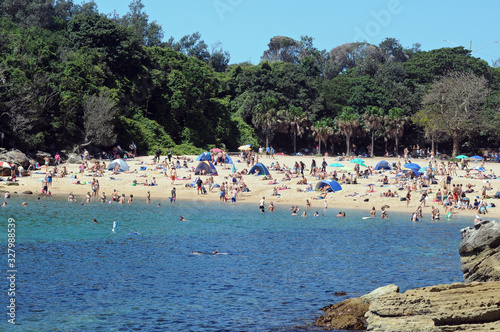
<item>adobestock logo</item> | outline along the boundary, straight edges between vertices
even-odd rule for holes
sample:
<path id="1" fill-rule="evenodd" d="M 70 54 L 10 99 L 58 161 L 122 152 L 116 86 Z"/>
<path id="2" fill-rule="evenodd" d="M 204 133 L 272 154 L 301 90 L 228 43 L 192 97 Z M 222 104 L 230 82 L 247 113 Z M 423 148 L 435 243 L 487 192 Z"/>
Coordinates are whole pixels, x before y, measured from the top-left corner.
<path id="1" fill-rule="evenodd" d="M 213 2 L 213 6 L 219 17 L 222 22 L 224 20 L 224 16 L 226 12 L 231 12 L 239 5 L 244 1 L 242 0 L 214 0 Z"/>
<path id="2" fill-rule="evenodd" d="M 354 40 L 357 41 L 368 41 L 373 38 L 379 35 L 384 27 L 387 27 L 391 22 L 394 15 L 398 15 L 403 11 L 403 7 L 400 0 L 390 0 L 385 8 L 377 11 L 373 10 L 370 11 L 370 15 L 375 19 L 370 21 L 365 24 L 364 29 L 357 27 L 354 28 L 355 33 Z"/>

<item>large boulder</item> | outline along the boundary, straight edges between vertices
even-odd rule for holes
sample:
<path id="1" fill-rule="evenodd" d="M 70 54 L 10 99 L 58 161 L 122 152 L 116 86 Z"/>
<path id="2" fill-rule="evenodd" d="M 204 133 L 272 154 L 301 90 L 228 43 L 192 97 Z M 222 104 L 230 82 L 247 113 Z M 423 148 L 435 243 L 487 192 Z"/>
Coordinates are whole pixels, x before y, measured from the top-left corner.
<path id="1" fill-rule="evenodd" d="M 41 165 L 44 165 L 45 163 L 45 158 L 49 158 L 49 162 L 53 159 L 51 154 L 47 152 L 41 151 L 36 151 L 36 152 L 31 154 L 31 157 L 37 162 Z"/>
<path id="2" fill-rule="evenodd" d="M 5 161 L 11 164 L 22 165 L 24 169 L 28 169 L 30 162 L 28 158 L 25 154 L 20 151 L 16 149 L 12 149 L 12 150 L 6 152 L 0 153 L 0 161 Z"/>
<path id="3" fill-rule="evenodd" d="M 357 298 L 353 298 L 345 300 L 336 304 L 332 304 L 321 309 L 326 313 L 315 321 L 315 326 L 325 327 L 329 329 L 358 330 L 365 330 L 367 325 L 365 317 L 371 302 L 382 295 L 399 291 L 398 285 L 389 285 L 378 288 L 370 293 Z"/>
<path id="4" fill-rule="evenodd" d="M 462 241 L 459 250 L 464 278 L 465 282 L 482 281 L 480 282 L 493 281 L 500 281 L 500 223 L 493 221 L 483 221 L 472 227 L 468 227 L 462 230 Z"/>
<path id="5" fill-rule="evenodd" d="M 82 160 L 80 155 L 75 153 L 70 153 L 67 158 L 66 163 L 73 164 L 81 164 Z"/>
<path id="6" fill-rule="evenodd" d="M 366 315 L 368 326 L 368 331 L 447 331 L 500 331 L 500 282 L 493 282 L 481 283 L 475 282 L 473 283 L 456 283 L 448 285 L 441 285 L 409 290 L 404 293 L 394 293 L 383 295 L 372 302 Z"/>

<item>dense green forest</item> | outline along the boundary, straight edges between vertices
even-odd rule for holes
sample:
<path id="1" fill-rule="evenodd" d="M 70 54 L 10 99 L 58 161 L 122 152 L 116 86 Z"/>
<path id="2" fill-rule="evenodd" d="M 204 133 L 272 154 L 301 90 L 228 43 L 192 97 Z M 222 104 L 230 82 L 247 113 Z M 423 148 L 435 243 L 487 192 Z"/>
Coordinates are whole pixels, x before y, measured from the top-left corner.
<path id="1" fill-rule="evenodd" d="M 223 147 L 234 152 L 241 145 L 272 146 L 278 151 L 293 153 L 319 147 L 319 153 L 350 153 L 352 149 L 365 150 L 370 146 L 379 154 L 417 144 L 456 154 L 499 145 L 500 70 L 471 55 L 469 50 L 460 47 L 421 51 L 419 43 L 406 48 L 395 38 L 387 38 L 377 45 L 360 42 L 338 45 L 328 51 L 315 49 L 312 37 L 304 36 L 299 40 L 281 36 L 272 37 L 258 64 L 230 64 L 230 53 L 218 47 L 209 48 L 197 32 L 177 40 L 171 38 L 165 41 L 162 26 L 150 21 L 141 0 L 133 0 L 125 16 L 101 14 L 93 1 L 78 6 L 70 0 L 5 0 L 0 3 L 0 131 L 5 134 L 4 146 L 28 150 L 68 150 L 84 145 L 98 149 L 107 149 L 117 144 L 127 147 L 133 140 L 141 154 L 151 153 L 157 146 L 173 148 L 175 153 L 194 153 L 214 147 Z"/>

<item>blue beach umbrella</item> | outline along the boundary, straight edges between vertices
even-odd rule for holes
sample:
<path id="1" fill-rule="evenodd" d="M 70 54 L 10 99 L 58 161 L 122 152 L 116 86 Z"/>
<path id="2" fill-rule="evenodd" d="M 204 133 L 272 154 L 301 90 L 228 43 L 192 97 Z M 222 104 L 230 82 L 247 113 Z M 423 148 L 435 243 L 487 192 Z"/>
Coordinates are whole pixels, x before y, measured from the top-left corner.
<path id="1" fill-rule="evenodd" d="M 460 155 L 455 157 L 457 159 L 469 159 L 469 157 L 465 155 Z"/>
<path id="2" fill-rule="evenodd" d="M 472 156 L 471 159 L 479 160 L 483 160 L 483 157 L 475 155 L 476 156 Z"/>
<path id="3" fill-rule="evenodd" d="M 477 166 L 472 169 L 480 172 L 485 172 L 485 169 L 482 167 Z"/>
<path id="4" fill-rule="evenodd" d="M 414 163 L 408 163 L 403 166 L 409 169 L 411 169 L 414 170 L 412 169 L 419 170 L 421 168 L 418 164 Z"/>
<path id="5" fill-rule="evenodd" d="M 365 161 L 359 158 L 357 158 L 352 160 L 349 162 L 356 163 L 360 163 L 358 162 L 364 163 Z"/>
<path id="6" fill-rule="evenodd" d="M 343 167 L 345 166 L 339 163 L 333 163 L 327 166 L 332 167 Z"/>

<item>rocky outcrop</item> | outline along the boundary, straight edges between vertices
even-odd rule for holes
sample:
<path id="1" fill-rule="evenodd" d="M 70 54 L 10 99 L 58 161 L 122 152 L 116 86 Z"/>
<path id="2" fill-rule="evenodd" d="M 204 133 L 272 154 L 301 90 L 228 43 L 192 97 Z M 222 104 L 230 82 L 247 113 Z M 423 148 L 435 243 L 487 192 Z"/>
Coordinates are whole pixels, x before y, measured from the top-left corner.
<path id="1" fill-rule="evenodd" d="M 400 291 L 397 285 L 389 285 L 387 286 L 381 287 L 364 296 L 345 300 L 336 304 L 331 304 L 322 309 L 326 314 L 317 319 L 315 323 L 316 326 L 325 327 L 329 329 L 365 330 L 367 325 L 365 315 L 369 308 L 371 302 L 382 295 Z"/>
<path id="2" fill-rule="evenodd" d="M 67 158 L 66 163 L 74 164 L 78 164 L 82 162 L 81 157 L 81 156 L 75 153 L 70 153 Z"/>
<path id="3" fill-rule="evenodd" d="M 480 282 L 491 281 L 500 281 L 500 223 L 493 221 L 483 221 L 472 227 L 468 227 L 462 230 L 462 241 L 459 250 L 464 278 L 465 282 L 482 281 Z"/>
<path id="4" fill-rule="evenodd" d="M 409 290 L 404 293 L 395 293 L 383 295 L 372 302 L 366 315 L 368 326 L 368 331 L 492 331 L 500 331 L 500 282 L 489 282 L 483 283 L 475 282 L 473 283 L 456 283 L 448 285 L 441 285 Z"/>
<path id="5" fill-rule="evenodd" d="M 465 283 L 456 283 L 448 285 L 441 285 L 409 290 L 402 294 L 397 292 L 391 292 L 369 298 L 375 291 L 364 297 L 348 300 L 323 308 L 327 315 L 321 317 L 316 321 L 316 325 L 339 329 L 358 329 L 361 321 L 369 331 L 427 331 L 431 332 L 440 331 L 446 332 L 457 331 L 500 331 L 500 223 L 484 221 L 462 230 L 462 242 L 459 249 Z M 371 303 L 365 315 L 366 320 L 352 318 L 353 314 L 359 314 L 367 303 Z M 334 325 L 335 320 L 342 322 L 342 318 L 334 315 L 345 315 L 345 321 L 354 323 L 342 325 Z"/>
<path id="6" fill-rule="evenodd" d="M 45 158 L 49 158 L 49 162 L 50 161 L 53 159 L 50 153 L 42 151 L 36 151 L 36 152 L 31 154 L 31 157 L 37 162 L 41 165 L 44 165 L 45 162 Z"/>
<path id="7" fill-rule="evenodd" d="M 12 149 L 12 150 L 6 152 L 0 153 L 0 161 L 5 161 L 11 164 L 22 165 L 26 170 L 29 166 L 30 162 L 28 158 L 25 154 L 20 151 L 16 149 Z"/>

